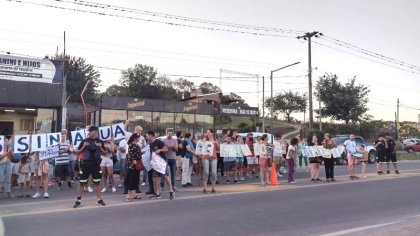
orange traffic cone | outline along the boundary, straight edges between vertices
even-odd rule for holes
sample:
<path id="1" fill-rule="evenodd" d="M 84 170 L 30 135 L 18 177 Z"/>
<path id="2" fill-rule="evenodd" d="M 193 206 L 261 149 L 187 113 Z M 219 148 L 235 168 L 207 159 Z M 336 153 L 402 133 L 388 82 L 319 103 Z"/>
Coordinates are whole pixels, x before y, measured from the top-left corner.
<path id="1" fill-rule="evenodd" d="M 276 171 L 275 164 L 273 163 L 271 168 L 270 181 L 271 185 L 280 185 L 280 182 L 278 181 Z"/>

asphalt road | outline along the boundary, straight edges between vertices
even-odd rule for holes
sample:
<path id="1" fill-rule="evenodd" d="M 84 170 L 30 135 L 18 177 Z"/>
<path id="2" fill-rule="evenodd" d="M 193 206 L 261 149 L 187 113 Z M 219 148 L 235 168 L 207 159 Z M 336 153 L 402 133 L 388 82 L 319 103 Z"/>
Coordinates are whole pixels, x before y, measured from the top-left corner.
<path id="1" fill-rule="evenodd" d="M 95 198 L 91 193 L 84 199 L 83 208 L 73 210 L 71 206 L 74 201 L 74 192 L 58 192 L 49 200 L 14 199 L 10 201 L 1 200 L 0 213 L 4 222 L 7 235 L 92 235 L 212 235 L 420 235 L 420 207 L 419 203 L 420 162 L 405 162 L 400 165 L 401 175 L 378 176 L 372 172 L 367 179 L 351 181 L 344 176 L 337 176 L 338 182 L 330 183 L 311 184 L 307 179 L 306 173 L 298 173 L 299 178 L 296 185 L 283 184 L 279 186 L 263 187 L 257 184 L 221 185 L 217 194 L 202 195 L 199 188 L 183 189 L 177 193 L 177 198 L 172 201 L 166 199 L 155 201 L 145 199 L 125 204 L 123 194 L 109 193 L 105 194 L 106 207 L 95 206 Z M 346 167 L 336 167 L 337 175 L 345 173 Z"/>

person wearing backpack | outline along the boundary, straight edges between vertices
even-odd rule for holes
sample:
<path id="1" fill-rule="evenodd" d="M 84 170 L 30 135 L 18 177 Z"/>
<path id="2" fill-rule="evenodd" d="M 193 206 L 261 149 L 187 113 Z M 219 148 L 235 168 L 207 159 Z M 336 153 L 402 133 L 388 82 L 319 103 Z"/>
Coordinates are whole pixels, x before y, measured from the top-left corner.
<path id="1" fill-rule="evenodd" d="M 184 138 L 183 144 L 183 148 L 181 153 L 182 165 L 182 177 L 181 181 L 183 187 L 193 186 L 191 182 L 191 177 L 193 164 L 192 162 L 193 156 L 197 154 L 195 150 L 194 145 L 192 141 L 192 137 L 191 133 L 187 133 Z"/>

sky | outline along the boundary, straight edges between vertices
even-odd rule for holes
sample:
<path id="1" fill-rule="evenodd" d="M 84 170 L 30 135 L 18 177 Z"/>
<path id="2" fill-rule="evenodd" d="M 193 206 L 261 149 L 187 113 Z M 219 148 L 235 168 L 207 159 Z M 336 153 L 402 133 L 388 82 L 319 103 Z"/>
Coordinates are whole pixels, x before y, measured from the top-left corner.
<path id="1" fill-rule="evenodd" d="M 289 90 L 303 93 L 308 91 L 308 43 L 295 37 L 306 32 L 318 31 L 326 35 L 319 38 L 313 38 L 312 49 L 313 84 L 325 73 L 337 74 L 343 84 L 356 75 L 356 81 L 369 87 L 369 112 L 375 119 L 394 120 L 398 97 L 401 103 L 400 120 L 418 121 L 420 112 L 419 96 L 420 92 L 420 69 L 416 73 L 400 70 L 374 61 L 384 62 L 333 43 L 336 39 L 364 49 L 420 67 L 420 34 L 418 30 L 420 2 L 415 0 L 398 1 L 394 0 L 355 0 L 349 1 L 327 0 L 297 0 L 293 1 L 277 0 L 220 0 L 204 1 L 182 0 L 152 0 L 91 1 L 140 10 L 217 21 L 282 29 L 287 29 L 289 33 L 267 33 L 280 35 L 281 37 L 264 36 L 171 25 L 165 23 L 182 22 L 168 17 L 153 17 L 138 13 L 131 13 L 76 5 L 66 0 L 59 2 L 51 0 L 22 0 L 28 2 L 88 11 L 95 11 L 122 16 L 130 16 L 134 19 L 66 10 L 12 1 L 0 0 L 0 55 L 5 51 L 38 57 L 63 51 L 63 32 L 66 31 L 66 54 L 83 57 L 101 73 L 101 90 L 119 82 L 121 69 L 126 69 L 138 63 L 153 66 L 160 75 L 165 75 L 171 79 L 186 78 L 196 83 L 209 82 L 221 86 L 224 93 L 234 92 L 242 96 L 250 106 L 262 106 L 262 77 L 265 77 L 265 97 L 270 95 L 269 71 L 297 62 L 301 63 L 274 73 L 273 93 Z M 255 77 L 220 72 L 221 69 L 259 75 L 259 85 Z M 195 25 L 214 29 L 221 26 L 194 23 Z M 318 109 L 318 101 L 314 99 L 314 109 Z M 303 114 L 291 115 L 303 120 Z M 161 23 L 139 20 L 147 18 Z M 238 27 L 225 29 L 241 31 Z"/>

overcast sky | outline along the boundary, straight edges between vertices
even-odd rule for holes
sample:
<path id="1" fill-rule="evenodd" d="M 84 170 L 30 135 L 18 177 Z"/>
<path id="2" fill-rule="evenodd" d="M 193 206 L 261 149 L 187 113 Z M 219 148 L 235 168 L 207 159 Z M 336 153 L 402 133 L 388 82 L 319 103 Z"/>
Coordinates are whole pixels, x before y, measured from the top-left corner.
<path id="1" fill-rule="evenodd" d="M 325 73 L 336 73 L 344 83 L 355 75 L 358 82 L 370 87 L 369 113 L 377 119 L 393 120 L 397 98 L 401 100 L 400 120 L 417 121 L 419 113 L 420 74 L 400 70 L 361 58 L 363 55 L 327 41 L 331 37 L 377 53 L 415 65 L 420 67 L 420 34 L 418 30 L 420 1 L 358 0 L 347 1 L 329 0 L 297 0 L 293 1 L 277 0 L 220 0 L 204 1 L 182 0 L 147 0 L 95 1 L 126 7 L 190 17 L 220 21 L 293 30 L 292 34 L 278 33 L 284 37 L 259 36 L 186 27 L 71 11 L 0 0 L 0 10 L 2 22 L 0 26 L 0 50 L 42 57 L 63 50 L 63 30 L 67 35 L 67 54 L 84 57 L 100 71 L 103 82 L 101 90 L 119 81 L 121 69 L 125 69 L 139 63 L 155 67 L 159 74 L 164 74 L 174 80 L 187 75 L 211 78 L 188 77 L 198 85 L 205 81 L 219 85 L 220 69 L 239 71 L 268 77 L 271 70 L 296 62 L 302 63 L 275 73 L 274 91 L 290 90 L 307 92 L 307 42 L 294 38 L 300 32 L 319 31 L 329 36 L 312 40 L 337 49 L 314 43 L 312 49 L 313 81 Z M 237 79 L 227 78 L 222 80 L 222 89 L 224 93 L 235 92 L 242 96 L 251 106 L 257 106 L 257 82 L 248 78 Z M 165 22 L 174 22 L 174 19 L 149 17 L 139 14 L 96 9 L 48 0 L 23 0 L 30 2 L 85 10 L 102 11 L 107 13 L 159 20 Z M 266 79 L 265 92 L 269 95 L 269 80 Z M 234 77 L 239 75 L 222 73 L 222 77 Z M 297 118 L 302 119 L 303 115 L 298 113 Z M 316 100 L 313 108 L 319 107 Z"/>

